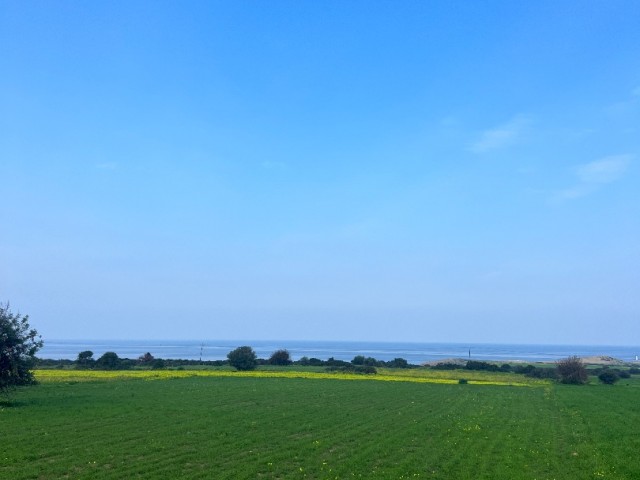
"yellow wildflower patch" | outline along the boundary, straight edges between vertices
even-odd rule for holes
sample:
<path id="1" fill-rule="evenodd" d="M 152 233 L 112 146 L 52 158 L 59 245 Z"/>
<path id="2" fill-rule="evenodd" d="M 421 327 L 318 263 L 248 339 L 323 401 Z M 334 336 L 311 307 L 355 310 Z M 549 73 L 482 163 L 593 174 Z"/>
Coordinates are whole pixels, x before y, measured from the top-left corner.
<path id="1" fill-rule="evenodd" d="M 74 382 L 124 380 L 129 379 L 156 380 L 176 378 L 197 377 L 273 378 L 297 378 L 368 381 L 384 381 L 439 384 L 457 384 L 459 379 L 440 375 L 441 372 L 430 372 L 438 375 L 424 375 L 392 373 L 385 371 L 376 375 L 365 375 L 345 373 L 292 371 L 247 371 L 243 372 L 223 370 L 138 370 L 116 371 L 78 370 L 35 370 L 35 378 L 41 382 Z M 525 381 L 517 382 L 492 378 L 468 378 L 468 383 L 477 385 L 530 386 L 538 385 L 538 382 Z"/>

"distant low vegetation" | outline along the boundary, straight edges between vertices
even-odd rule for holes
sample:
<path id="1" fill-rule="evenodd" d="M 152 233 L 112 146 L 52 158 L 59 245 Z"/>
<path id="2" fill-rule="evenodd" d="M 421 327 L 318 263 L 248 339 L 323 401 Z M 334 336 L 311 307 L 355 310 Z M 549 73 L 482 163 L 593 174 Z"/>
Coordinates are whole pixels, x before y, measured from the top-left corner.
<path id="1" fill-rule="evenodd" d="M 233 368 L 239 371 L 249 371 L 258 368 L 278 368 L 323 369 L 329 372 L 371 375 L 378 373 L 378 369 L 406 369 L 457 370 L 512 374 L 517 374 L 536 379 L 556 381 L 560 383 L 581 385 L 588 383 L 590 377 L 599 379 L 601 383 L 614 384 L 620 379 L 640 374 L 640 368 L 611 368 L 607 366 L 587 369 L 579 357 L 570 357 L 551 364 L 526 365 L 472 360 L 460 360 L 425 366 L 410 364 L 406 359 L 398 358 L 388 361 L 357 355 L 350 361 L 342 360 L 331 357 L 326 360 L 304 356 L 297 360 L 293 360 L 288 350 L 284 349 L 275 350 L 268 358 L 258 358 L 251 346 L 241 346 L 229 352 L 226 360 L 207 361 L 180 359 L 160 359 L 147 352 L 136 359 L 121 358 L 114 352 L 107 352 L 95 360 L 92 350 L 80 352 L 76 360 L 54 360 L 42 359 L 38 361 L 39 368 L 61 368 L 103 370 L 156 369 L 211 368 Z"/>

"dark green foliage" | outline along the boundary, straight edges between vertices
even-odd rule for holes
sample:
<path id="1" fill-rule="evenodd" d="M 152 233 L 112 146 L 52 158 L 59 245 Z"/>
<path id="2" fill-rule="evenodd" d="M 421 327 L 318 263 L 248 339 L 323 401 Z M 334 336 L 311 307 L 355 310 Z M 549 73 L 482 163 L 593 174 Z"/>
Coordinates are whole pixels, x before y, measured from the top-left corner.
<path id="1" fill-rule="evenodd" d="M 255 369 L 257 364 L 257 358 L 255 353 L 253 349 L 249 346 L 241 346 L 232 351 L 228 353 L 227 357 L 230 365 L 241 371 L 246 371 Z"/>
<path id="2" fill-rule="evenodd" d="M 384 366 L 385 364 L 384 362 L 380 362 L 374 358 L 372 357 L 365 357 L 361 355 L 359 355 L 354 357 L 354 359 L 350 362 L 354 365 L 378 366 Z"/>
<path id="3" fill-rule="evenodd" d="M 528 364 L 530 365 L 522 366 L 524 365 L 518 365 L 513 368 L 513 372 L 518 374 L 522 374 L 526 375 L 530 373 L 535 370 L 536 366 Z"/>
<path id="4" fill-rule="evenodd" d="M 121 360 L 115 352 L 106 352 L 95 362 L 95 368 L 103 370 L 116 370 L 122 368 L 122 364 Z"/>
<path id="5" fill-rule="evenodd" d="M 463 378 L 462 378 L 460 379 L 459 379 L 458 383 L 461 384 L 468 384 L 468 380 Z"/>
<path id="6" fill-rule="evenodd" d="M 152 369 L 156 370 L 158 369 L 162 369 L 166 367 L 166 363 L 165 360 L 161 359 L 155 359 L 152 364 Z"/>
<path id="7" fill-rule="evenodd" d="M 358 355 L 354 357 L 351 362 L 354 365 L 363 365 L 365 361 L 365 357 L 362 355 Z"/>
<path id="8" fill-rule="evenodd" d="M 606 370 L 604 371 L 598 375 L 599 380 L 603 383 L 605 384 L 612 385 L 617 382 L 620 378 L 618 374 L 615 371 L 611 370 Z"/>
<path id="9" fill-rule="evenodd" d="M 0 303 L 0 393 L 5 393 L 11 388 L 22 385 L 27 385 L 35 383 L 31 369 L 36 361 L 35 354 L 42 347 L 43 343 L 36 330 L 30 327 L 27 316 L 12 313 L 8 303 L 4 305 Z"/>
<path id="10" fill-rule="evenodd" d="M 148 352 L 138 358 L 138 363 L 142 365 L 149 365 L 153 363 L 155 359 L 155 357 L 149 352 Z"/>
<path id="11" fill-rule="evenodd" d="M 302 366 L 324 366 L 325 364 L 326 363 L 322 360 L 314 357 L 310 358 L 305 356 L 301 358 L 301 359 L 294 363 L 298 364 Z"/>
<path id="12" fill-rule="evenodd" d="M 410 368 L 408 361 L 402 358 L 396 358 L 392 360 L 387 362 L 386 361 L 386 366 L 390 368 Z"/>
<path id="13" fill-rule="evenodd" d="M 341 360 L 336 359 L 333 357 L 331 357 L 323 364 L 329 367 L 344 367 L 349 368 L 353 366 L 354 365 L 349 362 L 348 362 Z"/>
<path id="14" fill-rule="evenodd" d="M 632 367 L 628 370 L 629 374 L 635 375 L 640 374 L 640 368 L 636 367 Z"/>
<path id="15" fill-rule="evenodd" d="M 500 369 L 496 364 L 480 361 L 469 360 L 466 365 L 464 369 L 471 370 L 494 371 L 499 371 Z"/>
<path id="16" fill-rule="evenodd" d="M 576 356 L 572 356 L 557 362 L 557 373 L 561 383 L 568 384 L 574 384 L 578 385 L 587 383 L 588 379 L 588 374 L 585 366 L 580 358 Z"/>
<path id="17" fill-rule="evenodd" d="M 505 363 L 500 366 L 500 370 L 504 372 L 511 372 L 512 370 L 512 366 L 509 364 Z"/>
<path id="18" fill-rule="evenodd" d="M 291 361 L 290 353 L 285 349 L 281 349 L 274 352 L 270 357 L 268 361 L 269 365 L 279 365 L 284 366 L 292 364 L 292 359 Z"/>
<path id="19" fill-rule="evenodd" d="M 616 372 L 618 376 L 622 379 L 626 379 L 631 378 L 631 375 L 628 370 L 617 370 Z"/>
<path id="20" fill-rule="evenodd" d="M 93 352 L 89 350 L 85 351 L 79 352 L 76 362 L 77 368 L 82 369 L 87 369 L 91 368 L 95 365 L 95 361 L 93 358 Z"/>
<path id="21" fill-rule="evenodd" d="M 454 370 L 463 368 L 463 365 L 455 364 L 457 363 L 451 363 L 446 362 L 442 363 L 439 363 L 435 365 L 434 364 L 431 368 L 435 370 Z"/>

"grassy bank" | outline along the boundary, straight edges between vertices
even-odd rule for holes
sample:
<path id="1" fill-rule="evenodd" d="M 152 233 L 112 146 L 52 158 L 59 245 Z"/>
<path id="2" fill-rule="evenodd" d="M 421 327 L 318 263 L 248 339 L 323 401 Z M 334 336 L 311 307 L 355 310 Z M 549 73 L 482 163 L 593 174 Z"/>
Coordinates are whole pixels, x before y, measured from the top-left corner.
<path id="1" fill-rule="evenodd" d="M 208 478 L 224 479 L 285 478 L 342 479 L 348 478 L 531 479 L 639 478 L 640 460 L 637 456 L 640 384 L 634 378 L 612 386 L 591 385 L 580 387 L 547 384 L 524 388 L 490 385 L 435 384 L 400 381 L 334 381 L 330 379 L 253 376 L 179 376 L 152 381 L 116 378 L 87 381 L 50 377 L 40 385 L 17 392 L 13 404 L 0 407 L 0 434 L 3 446 L 0 465 L 0 478 L 25 479 L 84 478 L 88 479 L 155 478 Z"/>

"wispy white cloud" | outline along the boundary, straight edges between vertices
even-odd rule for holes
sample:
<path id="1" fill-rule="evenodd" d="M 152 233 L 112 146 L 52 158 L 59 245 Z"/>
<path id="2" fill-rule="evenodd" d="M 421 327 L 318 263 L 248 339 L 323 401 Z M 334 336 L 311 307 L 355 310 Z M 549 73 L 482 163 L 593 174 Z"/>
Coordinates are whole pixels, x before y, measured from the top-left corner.
<path id="1" fill-rule="evenodd" d="M 507 123 L 485 131 L 481 134 L 479 139 L 470 146 L 470 150 L 475 153 L 483 153 L 490 151 L 507 147 L 517 142 L 530 122 L 529 116 L 521 115 L 517 115 Z"/>
<path id="2" fill-rule="evenodd" d="M 577 166 L 576 170 L 577 184 L 560 192 L 559 197 L 563 199 L 575 199 L 593 193 L 604 185 L 614 182 L 624 175 L 634 157 L 630 154 L 608 156 L 588 163 Z"/>

